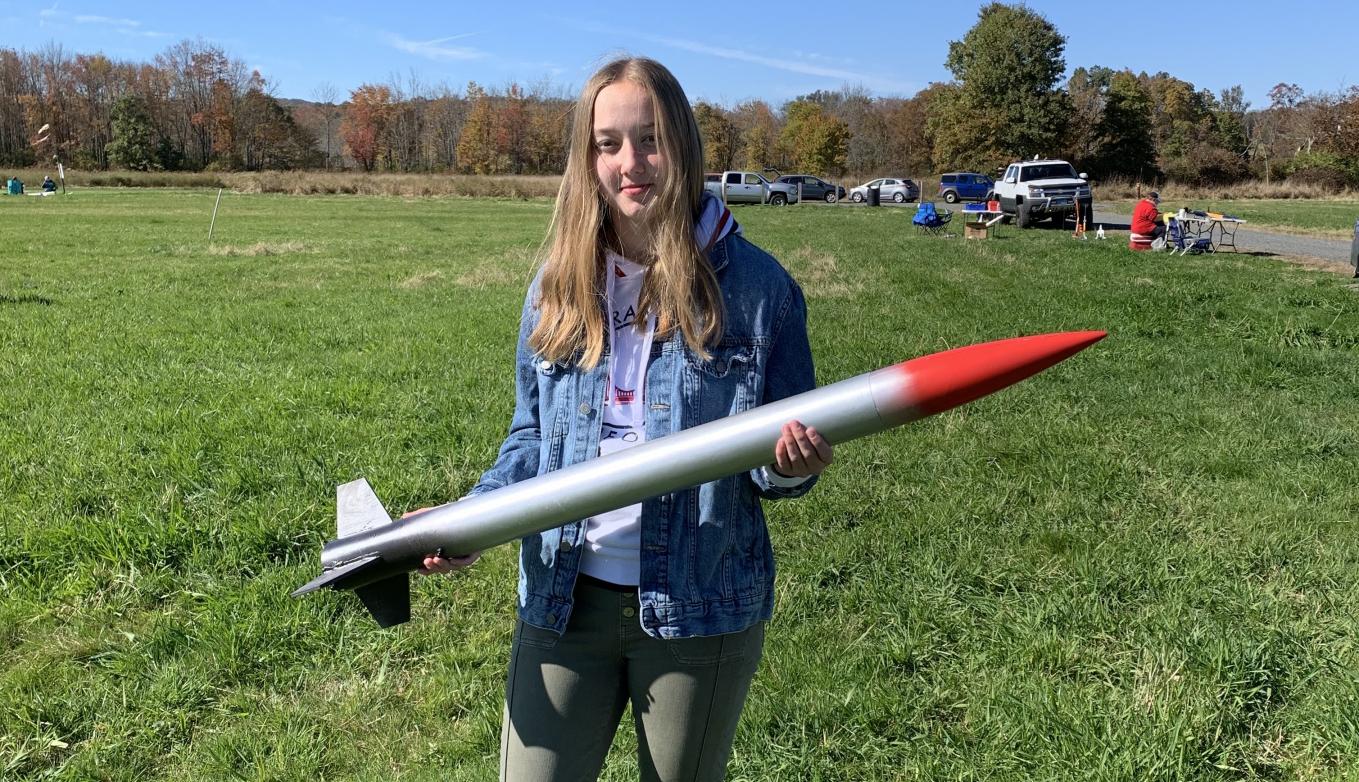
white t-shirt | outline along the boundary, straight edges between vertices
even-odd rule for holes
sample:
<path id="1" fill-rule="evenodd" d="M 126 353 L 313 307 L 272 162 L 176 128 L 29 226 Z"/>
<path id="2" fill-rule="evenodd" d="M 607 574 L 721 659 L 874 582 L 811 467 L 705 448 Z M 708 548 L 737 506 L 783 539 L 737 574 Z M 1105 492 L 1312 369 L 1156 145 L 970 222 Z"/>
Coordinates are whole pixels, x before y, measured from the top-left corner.
<path id="1" fill-rule="evenodd" d="M 654 318 L 639 323 L 637 316 L 638 305 L 646 268 L 610 252 L 607 258 L 609 265 L 608 303 L 611 327 L 608 381 L 605 392 L 599 451 L 601 457 L 638 445 L 646 440 L 644 381 L 655 328 Z M 580 569 L 593 577 L 616 584 L 635 585 L 640 581 L 641 503 L 588 518 L 585 523 L 585 542 Z"/>

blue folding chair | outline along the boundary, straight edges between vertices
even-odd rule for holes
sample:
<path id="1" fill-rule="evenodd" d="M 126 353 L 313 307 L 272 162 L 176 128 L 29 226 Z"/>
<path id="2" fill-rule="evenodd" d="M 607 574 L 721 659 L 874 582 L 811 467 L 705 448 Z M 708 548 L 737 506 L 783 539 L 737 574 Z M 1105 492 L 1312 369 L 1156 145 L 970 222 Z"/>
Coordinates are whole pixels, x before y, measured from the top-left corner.
<path id="1" fill-rule="evenodd" d="M 951 220 L 953 213 L 947 210 L 939 212 L 933 202 L 921 202 L 915 214 L 912 219 L 912 223 L 915 227 L 918 233 L 926 233 L 934 235 L 942 234 Z"/>
<path id="2" fill-rule="evenodd" d="M 1178 253 L 1182 255 L 1210 252 L 1212 248 L 1210 239 L 1206 237 L 1190 236 L 1179 219 L 1172 217 L 1167 220 L 1166 244 L 1172 254 Z"/>

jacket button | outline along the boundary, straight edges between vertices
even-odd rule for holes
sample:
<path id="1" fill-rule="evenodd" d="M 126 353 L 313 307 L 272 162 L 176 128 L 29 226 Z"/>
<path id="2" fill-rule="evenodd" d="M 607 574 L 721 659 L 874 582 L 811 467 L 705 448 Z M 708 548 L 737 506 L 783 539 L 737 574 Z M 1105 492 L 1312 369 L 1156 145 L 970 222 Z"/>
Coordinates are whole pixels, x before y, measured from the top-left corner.
<path id="1" fill-rule="evenodd" d="M 715 365 L 716 372 L 720 374 L 725 373 L 727 368 L 727 364 L 725 360 L 718 360 Z"/>
<path id="2" fill-rule="evenodd" d="M 560 549 L 564 552 L 568 552 L 571 550 L 573 543 L 569 540 L 562 540 L 560 544 Z"/>
<path id="3" fill-rule="evenodd" d="M 592 411 L 588 402 L 582 402 L 579 406 L 579 411 L 583 416 L 588 414 Z"/>
<path id="4" fill-rule="evenodd" d="M 551 361 L 544 359 L 539 364 L 540 369 L 545 372 L 551 369 L 553 365 Z"/>
<path id="5" fill-rule="evenodd" d="M 622 609 L 622 615 L 627 618 L 631 618 L 635 616 L 636 610 L 631 606 L 627 606 Z"/>
<path id="6" fill-rule="evenodd" d="M 557 615 L 554 613 L 549 613 L 545 618 L 549 624 L 555 624 L 557 620 Z"/>

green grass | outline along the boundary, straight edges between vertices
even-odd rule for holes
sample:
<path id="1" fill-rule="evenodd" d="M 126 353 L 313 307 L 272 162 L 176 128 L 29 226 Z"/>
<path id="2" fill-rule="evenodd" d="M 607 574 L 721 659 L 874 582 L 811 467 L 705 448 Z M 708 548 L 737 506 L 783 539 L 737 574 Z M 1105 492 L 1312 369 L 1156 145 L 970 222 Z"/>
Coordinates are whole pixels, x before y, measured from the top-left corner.
<path id="1" fill-rule="evenodd" d="M 1201 199 L 1187 200 L 1163 199 L 1160 208 L 1164 211 L 1176 211 L 1182 206 L 1189 209 L 1208 210 L 1234 215 L 1248 221 L 1248 227 L 1265 229 L 1312 236 L 1347 239 L 1353 237 L 1355 223 L 1359 218 L 1359 201 L 1349 200 L 1245 199 Z M 1118 213 L 1131 215 L 1135 200 L 1108 202 L 1107 207 Z"/>
<path id="2" fill-rule="evenodd" d="M 804 500 L 768 506 L 780 565 L 776 614 L 730 765 L 732 780 L 1011 779 L 1353 779 L 1359 776 L 1359 534 L 1358 293 L 1341 278 L 1252 257 L 1132 255 L 1118 242 L 1074 242 L 1063 232 L 1005 230 L 992 242 L 918 238 L 909 229 L 910 210 L 737 208 L 748 236 L 783 259 L 807 290 L 818 376 L 826 383 L 916 355 L 993 338 L 1065 329 L 1107 328 L 1106 341 L 1020 386 L 914 426 L 844 445 L 821 486 Z M 295 601 L 287 593 L 317 572 L 320 544 L 333 533 L 334 485 L 364 475 L 395 512 L 457 497 L 492 460 L 511 411 L 511 358 L 519 304 L 550 208 L 548 202 L 226 195 L 209 249 L 210 191 L 79 192 L 66 198 L 0 200 L 0 617 L 0 779 L 431 779 L 494 779 L 502 687 L 513 608 L 514 547 L 500 547 L 459 577 L 417 582 L 414 623 L 382 632 L 345 595 L 326 592 Z M 624 728 L 603 778 L 635 779 L 630 728 Z"/>

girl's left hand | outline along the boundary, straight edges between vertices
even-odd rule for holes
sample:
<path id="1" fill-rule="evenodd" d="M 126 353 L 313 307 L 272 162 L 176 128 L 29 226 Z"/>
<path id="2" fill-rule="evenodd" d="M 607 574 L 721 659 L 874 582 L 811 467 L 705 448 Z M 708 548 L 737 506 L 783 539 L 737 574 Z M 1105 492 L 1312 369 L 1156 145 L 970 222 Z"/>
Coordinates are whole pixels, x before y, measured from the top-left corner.
<path id="1" fill-rule="evenodd" d="M 833 450 L 829 441 L 825 440 L 815 428 L 806 427 L 798 421 L 794 420 L 783 425 L 781 438 L 776 443 L 774 468 L 778 473 L 787 477 L 805 477 L 819 474 L 833 462 Z"/>

